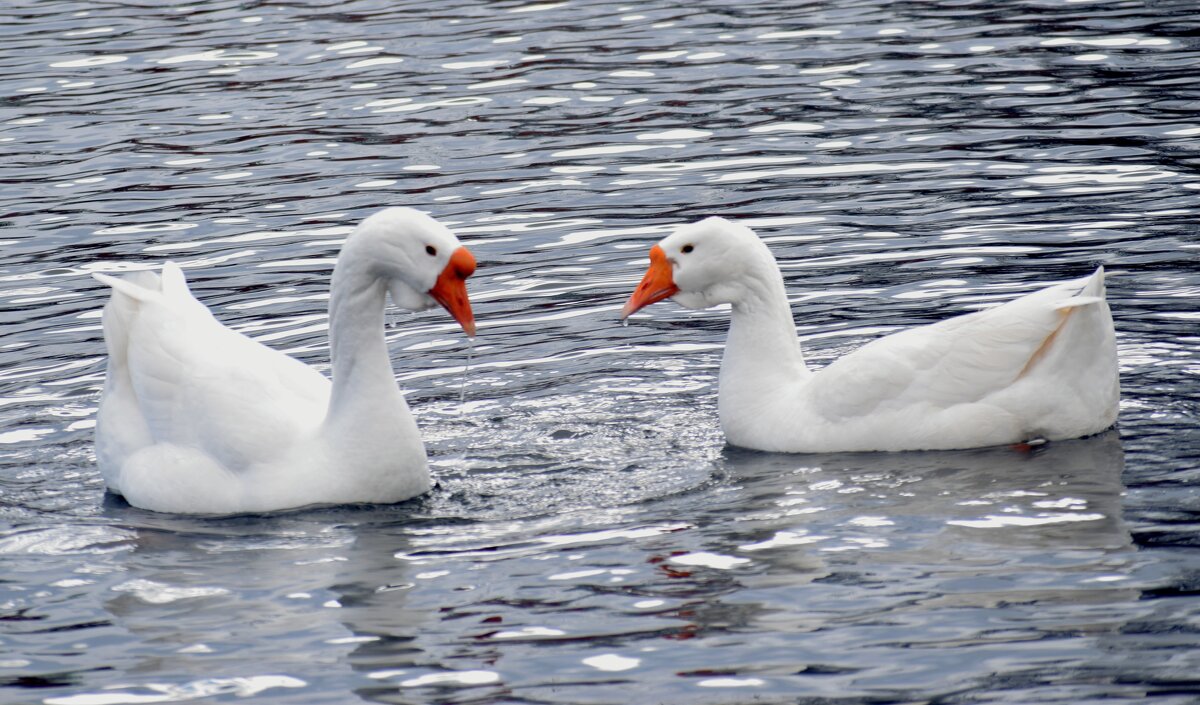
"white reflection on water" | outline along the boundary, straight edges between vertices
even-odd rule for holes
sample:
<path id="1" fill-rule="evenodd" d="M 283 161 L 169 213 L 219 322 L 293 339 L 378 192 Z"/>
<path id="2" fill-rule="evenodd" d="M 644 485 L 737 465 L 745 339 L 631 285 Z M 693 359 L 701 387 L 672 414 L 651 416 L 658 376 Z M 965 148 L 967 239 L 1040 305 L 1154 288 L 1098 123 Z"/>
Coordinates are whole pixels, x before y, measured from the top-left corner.
<path id="1" fill-rule="evenodd" d="M 135 579 L 110 587 L 111 591 L 121 593 L 130 593 L 145 602 L 157 605 L 167 604 L 181 600 L 195 598 L 228 595 L 230 590 L 218 587 L 178 587 L 144 579 Z"/>
<path id="2" fill-rule="evenodd" d="M 66 60 L 55 62 L 48 65 L 53 68 L 80 68 L 93 67 L 125 62 L 130 57 L 119 55 L 100 55 L 76 59 Z"/>
<path id="3" fill-rule="evenodd" d="M 582 663 L 598 670 L 609 672 L 617 672 L 629 670 L 635 668 L 641 663 L 641 659 L 622 656 L 618 654 L 608 653 L 594 656 L 583 659 Z"/>
<path id="4" fill-rule="evenodd" d="M 849 175 L 946 169 L 946 164 L 941 162 L 905 162 L 895 163 L 887 162 L 883 163 L 853 163 L 831 166 L 808 166 L 774 170 L 742 171 L 715 176 L 712 180 L 718 182 L 747 181 L 786 176 L 799 176 L 810 177 L 836 175 Z M 702 164 L 688 168 L 703 168 Z M 736 159 L 727 163 L 738 163 Z"/>
<path id="5" fill-rule="evenodd" d="M 0 536 L 0 554 L 66 555 L 101 554 L 129 550 L 137 536 L 135 532 L 111 526 L 89 526 L 71 525 L 10 531 Z"/>
<path id="6" fill-rule="evenodd" d="M 466 686 L 487 684 L 496 682 L 500 680 L 500 675 L 492 671 L 474 670 L 466 671 L 428 674 L 400 681 L 399 686 L 412 688 L 436 685 L 459 685 Z"/>
<path id="7" fill-rule="evenodd" d="M 658 149 L 679 149 L 684 145 L 648 145 L 624 144 L 622 145 L 611 145 L 581 148 L 554 152 L 550 156 L 560 158 L 593 156 L 641 152 Z"/>
<path id="8" fill-rule="evenodd" d="M 1036 516 L 1024 516 L 992 515 L 972 520 L 950 520 L 947 524 L 974 528 L 993 528 L 1020 527 L 1076 522 L 1100 521 L 1109 518 L 1102 514 L 1072 513 L 1043 513 Z"/>
<path id="9" fill-rule="evenodd" d="M 750 559 L 704 551 L 673 556 L 669 559 L 671 563 L 688 566 L 698 566 L 721 570 L 727 570 L 750 563 Z"/>
<path id="10" fill-rule="evenodd" d="M 279 55 L 275 52 L 216 49 L 202 52 L 178 55 L 157 60 L 159 64 L 167 65 L 196 62 L 256 61 L 274 58 Z"/>
<path id="11" fill-rule="evenodd" d="M 792 122 L 783 122 L 756 126 L 749 129 L 749 132 L 756 133 L 787 132 L 815 132 L 825 130 L 826 126 L 815 123 Z"/>
<path id="12" fill-rule="evenodd" d="M 51 697 L 41 701 L 46 705 L 135 705 L 146 703 L 183 702 L 226 695 L 244 698 L 254 697 L 275 688 L 304 688 L 308 683 L 295 677 L 274 675 L 261 675 L 235 678 L 212 678 L 198 680 L 178 685 L 166 685 L 155 683 L 148 683 L 135 687 L 145 692 L 121 692 L 133 686 L 119 686 L 95 693 L 86 693 L 62 697 Z"/>

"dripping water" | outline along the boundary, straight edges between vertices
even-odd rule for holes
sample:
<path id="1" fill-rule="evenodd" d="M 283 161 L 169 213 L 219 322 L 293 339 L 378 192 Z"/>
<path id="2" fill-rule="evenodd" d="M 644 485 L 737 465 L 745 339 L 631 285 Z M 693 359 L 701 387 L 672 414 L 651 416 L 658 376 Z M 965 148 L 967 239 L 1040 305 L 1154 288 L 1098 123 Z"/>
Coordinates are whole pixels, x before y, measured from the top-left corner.
<path id="1" fill-rule="evenodd" d="M 459 402 L 460 404 L 460 414 L 464 412 L 463 406 L 465 403 L 465 391 L 473 357 L 475 340 L 474 337 L 468 337 L 467 360 L 463 372 L 462 380 L 460 386 Z"/>

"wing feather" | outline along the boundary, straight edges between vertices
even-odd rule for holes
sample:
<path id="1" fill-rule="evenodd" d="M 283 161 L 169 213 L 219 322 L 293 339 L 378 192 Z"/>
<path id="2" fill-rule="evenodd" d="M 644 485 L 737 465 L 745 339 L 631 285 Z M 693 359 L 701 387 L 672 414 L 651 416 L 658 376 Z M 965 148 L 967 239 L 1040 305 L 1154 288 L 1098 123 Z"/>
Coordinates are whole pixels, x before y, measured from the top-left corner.
<path id="1" fill-rule="evenodd" d="M 814 375 L 808 390 L 817 405 L 832 418 L 844 419 L 903 408 L 935 410 L 976 402 L 1009 386 L 1024 373 L 1053 342 L 1054 336 L 1077 307 L 1103 302 L 1102 295 L 1076 295 L 1102 271 L 1093 277 L 1059 284 L 991 308 L 880 338 L 841 358 Z"/>
<path id="2" fill-rule="evenodd" d="M 171 443 L 200 450 L 228 469 L 240 469 L 278 456 L 281 450 L 312 434 L 324 418 L 329 395 L 330 382 L 318 372 L 291 357 L 256 342 L 220 324 L 203 305 L 191 295 L 178 267 L 164 266 L 161 287 L 150 289 L 121 279 L 104 282 L 114 286 L 114 300 L 123 296 L 119 333 L 123 357 L 119 375 L 129 390 L 111 404 L 104 425 L 144 425 L 149 443 Z"/>

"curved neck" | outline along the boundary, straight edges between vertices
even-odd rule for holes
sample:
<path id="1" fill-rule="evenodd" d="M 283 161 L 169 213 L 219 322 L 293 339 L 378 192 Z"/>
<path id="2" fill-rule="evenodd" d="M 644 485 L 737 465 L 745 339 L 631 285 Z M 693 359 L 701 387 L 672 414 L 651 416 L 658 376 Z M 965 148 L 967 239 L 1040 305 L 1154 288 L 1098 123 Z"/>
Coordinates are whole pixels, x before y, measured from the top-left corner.
<path id="1" fill-rule="evenodd" d="M 332 372 L 332 391 L 327 421 L 335 421 L 353 417 L 359 411 L 370 414 L 382 396 L 398 394 L 384 334 L 384 319 L 387 291 L 384 281 L 369 271 L 368 265 L 344 250 L 333 273 L 329 311 Z"/>
<path id="2" fill-rule="evenodd" d="M 740 286 L 741 294 L 733 305 L 730 329 L 721 365 L 719 393 L 722 403 L 747 404 L 767 398 L 780 389 L 806 379 L 810 373 L 803 358 L 782 277 L 776 263 L 769 255 Z"/>

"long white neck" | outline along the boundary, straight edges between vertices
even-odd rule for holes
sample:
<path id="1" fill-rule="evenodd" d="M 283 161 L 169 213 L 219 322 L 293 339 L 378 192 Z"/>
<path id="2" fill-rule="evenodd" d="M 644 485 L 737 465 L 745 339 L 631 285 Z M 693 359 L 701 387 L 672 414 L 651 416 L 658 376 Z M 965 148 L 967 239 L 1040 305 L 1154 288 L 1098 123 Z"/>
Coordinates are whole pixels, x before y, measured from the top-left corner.
<path id="1" fill-rule="evenodd" d="M 801 351 L 782 277 L 775 261 L 767 254 L 740 284 L 741 294 L 732 306 L 732 319 L 720 371 L 719 405 L 721 415 L 751 413 L 765 408 L 762 402 L 775 398 L 780 392 L 806 380 L 810 375 Z"/>
<path id="2" fill-rule="evenodd" d="M 347 247 L 339 258 L 333 273 L 329 311 L 332 371 L 332 393 L 326 423 L 354 423 L 361 418 L 370 419 L 387 406 L 381 402 L 399 397 L 384 334 L 384 320 L 387 289 L 384 281 L 370 270 L 370 263 L 359 257 L 353 248 Z"/>

